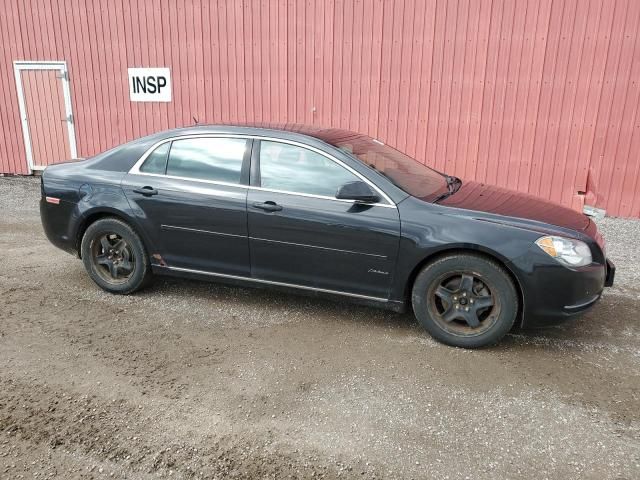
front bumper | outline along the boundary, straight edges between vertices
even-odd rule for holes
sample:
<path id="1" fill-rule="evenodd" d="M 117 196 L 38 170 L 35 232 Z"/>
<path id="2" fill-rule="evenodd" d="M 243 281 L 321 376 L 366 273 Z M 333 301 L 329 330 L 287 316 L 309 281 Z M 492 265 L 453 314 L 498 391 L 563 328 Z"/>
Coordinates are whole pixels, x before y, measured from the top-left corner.
<path id="1" fill-rule="evenodd" d="M 608 258 L 606 261 L 606 274 L 604 287 L 609 287 L 613 286 L 615 274 L 615 265 Z"/>
<path id="2" fill-rule="evenodd" d="M 604 264 L 600 263 L 595 263 L 585 267 L 572 269 L 564 266 L 543 254 L 532 251 L 526 257 L 522 257 L 519 265 L 513 265 L 520 270 L 518 277 L 522 290 L 524 303 L 523 308 L 522 326 L 527 327 L 552 325 L 584 312 L 597 303 L 601 296 L 605 286 L 612 286 L 615 273 L 615 268 L 612 262 L 608 261 Z"/>

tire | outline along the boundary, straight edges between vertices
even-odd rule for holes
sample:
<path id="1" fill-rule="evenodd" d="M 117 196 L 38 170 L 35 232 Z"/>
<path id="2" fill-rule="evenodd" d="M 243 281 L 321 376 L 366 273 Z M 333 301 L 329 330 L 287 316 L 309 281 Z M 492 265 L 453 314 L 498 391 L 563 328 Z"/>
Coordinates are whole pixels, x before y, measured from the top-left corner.
<path id="1" fill-rule="evenodd" d="M 416 277 L 412 290 L 412 304 L 415 315 L 421 325 L 437 340 L 448 345 L 465 348 L 476 348 L 488 346 L 498 342 L 510 331 L 514 324 L 518 313 L 519 299 L 515 286 L 509 275 L 501 265 L 494 261 L 479 255 L 466 254 L 450 254 L 439 258 L 424 267 Z"/>
<path id="2" fill-rule="evenodd" d="M 151 268 L 148 254 L 139 235 L 124 221 L 114 218 L 104 218 L 98 220 L 90 225 L 85 232 L 81 244 L 81 255 L 85 268 L 94 282 L 103 289 L 113 294 L 129 294 L 142 288 L 149 283 L 151 276 Z"/>

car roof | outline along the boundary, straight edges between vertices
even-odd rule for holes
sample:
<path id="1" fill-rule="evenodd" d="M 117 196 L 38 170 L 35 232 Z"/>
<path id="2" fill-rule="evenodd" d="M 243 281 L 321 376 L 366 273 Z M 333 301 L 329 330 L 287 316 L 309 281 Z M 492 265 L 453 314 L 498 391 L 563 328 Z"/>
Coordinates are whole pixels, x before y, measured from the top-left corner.
<path id="1" fill-rule="evenodd" d="M 290 136 L 304 136 L 313 138 L 335 146 L 337 142 L 363 135 L 358 133 L 338 128 L 290 123 L 223 123 L 221 124 L 200 124 L 188 127 L 177 128 L 159 133 L 158 135 L 169 137 L 172 136 L 196 134 L 201 133 L 243 133 L 251 135 L 266 135 L 273 134 L 280 135 L 285 132 L 293 135 Z"/>

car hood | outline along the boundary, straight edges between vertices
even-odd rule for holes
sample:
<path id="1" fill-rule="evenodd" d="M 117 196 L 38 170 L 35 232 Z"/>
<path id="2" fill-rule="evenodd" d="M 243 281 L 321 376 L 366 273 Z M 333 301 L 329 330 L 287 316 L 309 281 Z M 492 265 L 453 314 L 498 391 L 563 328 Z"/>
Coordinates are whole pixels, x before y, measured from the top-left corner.
<path id="1" fill-rule="evenodd" d="M 452 207 L 531 220 L 580 231 L 586 230 L 590 224 L 590 219 L 585 215 L 552 202 L 547 201 L 531 195 L 467 180 L 456 193 L 439 202 L 439 204 Z"/>

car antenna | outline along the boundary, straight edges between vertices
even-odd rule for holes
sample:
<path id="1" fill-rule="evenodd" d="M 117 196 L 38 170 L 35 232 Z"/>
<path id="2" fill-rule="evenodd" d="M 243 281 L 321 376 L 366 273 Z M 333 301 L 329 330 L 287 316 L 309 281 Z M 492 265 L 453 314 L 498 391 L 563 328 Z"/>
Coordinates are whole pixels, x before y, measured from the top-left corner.
<path id="1" fill-rule="evenodd" d="M 193 120 L 194 120 L 194 124 L 197 126 L 199 124 L 198 119 L 194 116 L 192 116 Z"/>

